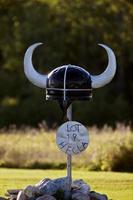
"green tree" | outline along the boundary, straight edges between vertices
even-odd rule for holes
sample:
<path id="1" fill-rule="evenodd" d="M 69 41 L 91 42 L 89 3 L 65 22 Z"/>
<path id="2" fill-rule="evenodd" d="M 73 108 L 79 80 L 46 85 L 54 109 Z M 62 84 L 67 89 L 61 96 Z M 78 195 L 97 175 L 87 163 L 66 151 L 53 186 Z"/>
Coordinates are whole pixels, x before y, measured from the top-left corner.
<path id="1" fill-rule="evenodd" d="M 132 28 L 133 24 L 133 5 L 132 1 L 116 0 L 118 1 L 106 0 L 99 0 L 95 1 L 89 0 L 69 0 L 65 1 L 59 0 L 1 0 L 0 5 L 0 120 L 0 127 L 14 123 L 18 125 L 24 124 L 37 125 L 40 121 L 45 120 L 49 126 L 60 121 L 58 114 L 60 110 L 56 103 L 44 101 L 45 97 L 44 91 L 34 86 L 27 81 L 23 71 L 23 59 L 26 49 L 32 44 L 36 42 L 44 42 L 44 46 L 38 48 L 35 52 L 33 60 L 36 69 L 42 73 L 46 73 L 61 65 L 70 63 L 81 66 L 86 69 L 92 74 L 97 74 L 102 72 L 105 68 L 107 64 L 107 57 L 103 49 L 97 46 L 98 42 L 106 44 L 112 48 L 116 54 L 118 66 L 117 73 L 114 80 L 107 86 L 93 92 L 93 101 L 87 104 L 85 108 L 81 107 L 82 103 L 75 103 L 75 118 L 89 125 L 93 124 L 102 125 L 106 123 L 113 125 L 118 121 L 127 123 L 132 122 L 133 116 L 133 108 L 129 106 L 133 100 L 133 89 L 132 70 L 133 58 L 132 54 L 133 38 Z"/>

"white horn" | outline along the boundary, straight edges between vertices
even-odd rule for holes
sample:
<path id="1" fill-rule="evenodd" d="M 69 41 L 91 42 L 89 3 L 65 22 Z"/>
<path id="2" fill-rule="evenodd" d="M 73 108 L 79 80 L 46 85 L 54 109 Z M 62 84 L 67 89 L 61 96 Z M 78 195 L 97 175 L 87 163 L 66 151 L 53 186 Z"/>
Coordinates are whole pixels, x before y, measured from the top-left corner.
<path id="1" fill-rule="evenodd" d="M 32 56 L 34 49 L 38 46 L 42 44 L 43 43 L 37 43 L 32 45 L 31 45 L 27 50 L 24 57 L 24 72 L 29 81 L 33 83 L 35 85 L 41 88 L 46 88 L 46 85 L 47 75 L 43 75 L 37 72 L 34 68 L 32 64 Z"/>
<path id="2" fill-rule="evenodd" d="M 111 81 L 115 74 L 116 70 L 116 60 L 114 52 L 111 50 L 113 49 L 111 49 L 105 45 L 101 44 L 98 45 L 102 46 L 107 51 L 108 57 L 108 65 L 106 69 L 102 74 L 94 76 L 91 75 L 92 84 L 92 88 L 98 88 L 103 86 L 107 84 Z"/>

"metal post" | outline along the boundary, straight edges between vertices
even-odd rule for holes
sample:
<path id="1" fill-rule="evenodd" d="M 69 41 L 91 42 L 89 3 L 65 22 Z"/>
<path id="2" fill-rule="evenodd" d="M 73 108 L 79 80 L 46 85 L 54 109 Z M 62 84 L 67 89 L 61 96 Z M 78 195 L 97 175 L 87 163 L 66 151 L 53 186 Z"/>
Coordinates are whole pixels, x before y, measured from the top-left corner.
<path id="1" fill-rule="evenodd" d="M 66 199 L 69 200 L 70 198 L 71 190 L 72 176 L 72 166 L 71 168 L 72 164 L 71 166 L 72 158 L 72 156 L 71 155 L 67 155 L 67 170 L 68 184 L 67 196 Z M 70 122 L 72 119 L 72 104 L 68 107 L 67 112 L 67 118 Z"/>
<path id="2" fill-rule="evenodd" d="M 70 122 L 72 119 L 72 104 L 68 107 L 67 112 L 67 117 Z"/>

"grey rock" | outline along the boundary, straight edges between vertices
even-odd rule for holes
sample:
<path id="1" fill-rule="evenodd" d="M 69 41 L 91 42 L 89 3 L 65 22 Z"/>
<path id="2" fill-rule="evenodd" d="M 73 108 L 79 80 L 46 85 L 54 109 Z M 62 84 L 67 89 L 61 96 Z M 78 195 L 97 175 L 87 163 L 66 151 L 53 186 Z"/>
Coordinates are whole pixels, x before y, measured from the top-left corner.
<path id="1" fill-rule="evenodd" d="M 96 192 L 92 191 L 91 190 L 90 195 L 91 200 L 108 200 L 108 199 L 107 195 L 98 193 Z"/>
<path id="2" fill-rule="evenodd" d="M 37 197 L 31 197 L 29 198 L 27 199 L 29 200 L 36 200 Z"/>
<path id="3" fill-rule="evenodd" d="M 74 192 L 76 193 L 72 194 L 72 200 L 90 200 L 90 199 L 89 195 L 81 193 L 82 192 Z"/>
<path id="4" fill-rule="evenodd" d="M 9 189 L 11 190 L 7 190 L 7 193 L 10 195 L 16 195 L 20 192 L 18 191 L 22 191 L 22 189 Z"/>
<path id="5" fill-rule="evenodd" d="M 35 186 L 39 188 L 43 186 L 46 182 L 50 181 L 52 179 L 46 178 L 44 179 L 42 179 L 39 183 L 38 182 Z"/>
<path id="6" fill-rule="evenodd" d="M 85 194 L 89 194 L 90 192 L 90 186 L 87 184 L 81 179 L 77 180 L 75 180 L 72 182 L 72 186 L 73 192 L 77 191 L 82 193 Z"/>
<path id="7" fill-rule="evenodd" d="M 83 184 L 85 183 L 82 179 L 79 179 L 72 181 L 72 186 L 75 187 L 79 187 Z"/>
<path id="8" fill-rule="evenodd" d="M 13 194 L 9 196 L 10 200 L 16 200 L 18 195 L 13 195 Z"/>
<path id="9" fill-rule="evenodd" d="M 23 191 L 20 191 L 17 196 L 17 200 L 27 200 L 27 198 Z"/>
<path id="10" fill-rule="evenodd" d="M 47 181 L 43 184 L 38 187 L 39 191 L 39 192 L 41 195 L 46 194 L 53 195 L 57 193 L 57 191 L 62 190 L 60 191 L 64 191 L 67 190 L 68 178 L 66 177 L 62 177 L 64 178 L 59 178 Z"/>
<path id="11" fill-rule="evenodd" d="M 24 194 L 29 198 L 34 198 L 39 195 L 39 190 L 36 186 L 32 186 L 30 185 L 26 187 L 23 191 Z"/>
<path id="12" fill-rule="evenodd" d="M 44 195 L 39 197 L 35 200 L 56 200 L 56 198 L 50 195 Z"/>

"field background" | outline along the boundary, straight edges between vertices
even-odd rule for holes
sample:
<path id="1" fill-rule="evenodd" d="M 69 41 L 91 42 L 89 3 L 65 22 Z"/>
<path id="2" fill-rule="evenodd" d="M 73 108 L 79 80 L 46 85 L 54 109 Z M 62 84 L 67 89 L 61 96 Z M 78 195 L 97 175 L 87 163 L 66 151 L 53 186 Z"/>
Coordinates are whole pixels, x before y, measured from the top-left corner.
<path id="1" fill-rule="evenodd" d="M 119 125 L 115 130 L 106 126 L 102 129 L 98 129 L 95 127 L 89 128 L 90 144 L 86 151 L 79 155 L 73 157 L 73 179 L 82 179 L 91 185 L 91 189 L 108 195 L 111 200 L 133 200 L 133 134 L 130 128 Z M 23 128 L 19 130 L 13 127 L 9 129 L 1 129 L 0 134 L 0 196 L 4 196 L 7 189 L 22 188 L 30 184 L 34 184 L 46 177 L 52 178 L 66 176 L 66 155 L 59 150 L 56 145 L 56 132 L 53 130 L 46 131 L 43 127 L 39 129 Z M 24 169 L 8 169 L 10 168 L 26 168 Z M 110 171 L 124 171 L 122 172 L 112 172 Z M 9 167 L 7 168 L 3 168 L 1 167 Z"/>
<path id="2" fill-rule="evenodd" d="M 59 150 L 56 144 L 56 131 L 51 130 L 47 131 L 42 128 L 38 129 L 24 128 L 19 130 L 14 128 L 6 130 L 1 129 L 0 134 L 0 167 L 21 168 L 32 168 L 55 169 L 66 169 L 66 155 Z M 125 127 L 121 125 L 116 129 L 114 131 L 113 129 L 105 126 L 103 129 L 98 129 L 95 127 L 89 129 L 89 134 L 90 142 L 89 146 L 86 151 L 77 156 L 73 156 L 73 168 L 75 169 L 80 168 L 88 170 L 103 171 L 124 171 L 133 172 L 133 134 L 129 127 Z"/>
<path id="3" fill-rule="evenodd" d="M 73 106 L 73 119 L 82 123 L 86 126 L 96 126 L 103 129 L 94 128 L 89 128 L 90 138 L 90 144 L 86 151 L 80 155 L 73 158 L 74 178 L 82 178 L 92 185 L 93 189 L 109 194 L 110 199 L 117 200 L 133 200 L 133 132 L 130 128 L 120 124 L 130 125 L 133 128 L 133 108 L 132 104 L 133 100 L 133 57 L 132 53 L 133 45 L 133 1 L 129 0 L 119 0 L 115 1 L 109 0 L 92 1 L 86 0 L 69 0 L 65 1 L 57 0 L 20 0 L 0 0 L 0 189 L 1 196 L 4 194 L 7 188 L 12 188 L 23 187 L 28 184 L 33 184 L 46 176 L 53 177 L 62 176 L 65 174 L 66 162 L 66 156 L 57 148 L 55 140 L 56 136 L 54 129 L 57 128 L 62 121 L 62 113 L 58 103 L 53 101 L 45 101 L 45 90 L 34 86 L 28 81 L 24 74 L 23 64 L 24 54 L 29 46 L 37 42 L 45 43 L 41 47 L 36 49 L 33 58 L 33 63 L 37 71 L 43 74 L 47 74 L 56 67 L 69 63 L 80 66 L 87 70 L 90 74 L 95 75 L 102 73 L 105 69 L 107 65 L 107 56 L 105 51 L 96 44 L 101 43 L 105 44 L 113 50 L 116 56 L 117 66 L 116 74 L 112 82 L 105 87 L 99 89 L 93 90 L 93 99 L 89 102 L 75 102 Z M 46 171 L 50 169 L 53 171 Z"/>
<path id="4" fill-rule="evenodd" d="M 74 169 L 73 174 L 73 179 L 77 179 L 81 178 L 91 186 L 91 190 L 94 190 L 98 192 L 104 193 L 108 195 L 109 199 L 116 200 L 132 200 L 133 198 L 133 174 L 129 173 L 125 173 L 107 172 L 89 172 L 85 170 L 81 170 L 75 171 Z M 0 196 L 4 195 L 7 189 L 11 189 L 22 188 L 30 184 L 31 185 L 36 183 L 42 179 L 47 177 L 52 178 L 66 176 L 66 171 L 64 170 L 32 170 L 12 169 L 0 169 Z"/>

